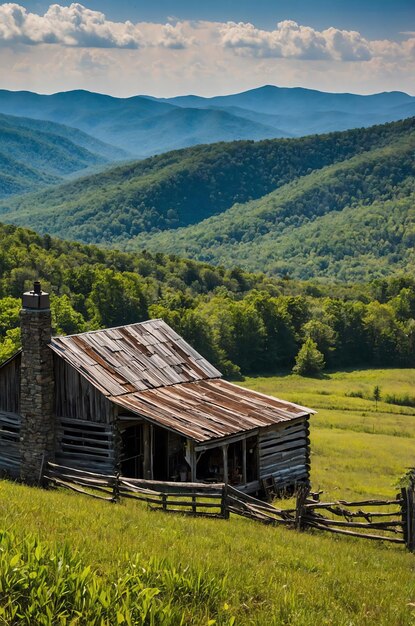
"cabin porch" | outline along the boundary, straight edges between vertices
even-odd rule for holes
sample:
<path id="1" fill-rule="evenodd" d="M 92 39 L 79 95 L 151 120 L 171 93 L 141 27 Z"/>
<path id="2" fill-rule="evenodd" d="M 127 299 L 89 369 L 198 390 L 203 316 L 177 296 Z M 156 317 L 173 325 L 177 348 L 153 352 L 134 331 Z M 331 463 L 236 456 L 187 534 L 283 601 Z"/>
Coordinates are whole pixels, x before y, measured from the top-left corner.
<path id="1" fill-rule="evenodd" d="M 119 465 L 121 474 L 128 477 L 164 481 L 216 483 L 228 483 L 243 491 L 254 493 L 262 487 L 262 481 L 272 479 L 277 488 L 283 489 L 296 483 L 309 481 L 309 453 L 308 420 L 303 418 L 287 424 L 279 424 L 268 428 L 239 433 L 229 437 L 198 443 L 182 435 L 149 422 L 133 414 L 127 415 L 118 416 L 118 424 L 120 444 Z"/>

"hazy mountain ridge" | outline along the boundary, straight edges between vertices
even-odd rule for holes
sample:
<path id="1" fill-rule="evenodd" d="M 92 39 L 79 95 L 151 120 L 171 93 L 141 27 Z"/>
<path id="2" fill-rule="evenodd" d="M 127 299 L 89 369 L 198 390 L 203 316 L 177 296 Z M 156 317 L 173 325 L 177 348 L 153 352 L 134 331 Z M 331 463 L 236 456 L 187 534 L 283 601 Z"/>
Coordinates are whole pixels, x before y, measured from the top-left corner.
<path id="1" fill-rule="evenodd" d="M 106 164 L 108 160 L 99 154 L 94 153 L 71 140 L 62 134 L 71 135 L 70 130 L 62 127 L 59 135 L 49 131 L 49 123 L 31 123 L 34 121 L 12 116 L 0 115 L 0 197 L 4 197 L 33 190 L 43 186 L 59 182 L 65 176 Z M 81 142 L 88 143 L 86 134 L 82 133 Z M 98 145 L 92 137 L 89 144 Z"/>
<path id="2" fill-rule="evenodd" d="M 281 88 L 269 85 L 238 94 L 205 98 L 191 95 L 165 99 L 148 96 L 136 96 L 124 99 L 80 90 L 47 95 L 0 90 L 0 112 L 64 124 L 81 130 L 100 140 L 141 158 L 171 150 L 203 143 L 244 139 L 261 139 L 277 137 L 301 136 L 367 126 L 398 120 L 415 114 L 415 97 L 399 92 L 383 93 L 365 96 L 360 95 L 328 93 L 299 88 Z"/>

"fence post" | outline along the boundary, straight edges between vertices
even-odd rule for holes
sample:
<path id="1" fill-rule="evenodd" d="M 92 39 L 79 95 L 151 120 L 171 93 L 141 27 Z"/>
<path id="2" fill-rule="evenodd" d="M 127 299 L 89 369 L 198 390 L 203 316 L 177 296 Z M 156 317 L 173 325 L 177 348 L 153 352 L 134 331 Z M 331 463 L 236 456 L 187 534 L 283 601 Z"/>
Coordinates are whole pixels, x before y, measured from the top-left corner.
<path id="1" fill-rule="evenodd" d="M 408 485 L 401 490 L 403 502 L 402 509 L 402 519 L 404 526 L 404 540 L 409 551 L 415 552 L 415 471 L 409 472 L 409 478 Z"/>
<path id="2" fill-rule="evenodd" d="M 114 479 L 113 488 L 112 502 L 114 503 L 118 503 L 120 499 L 120 474 L 117 472 Z"/>
<path id="3" fill-rule="evenodd" d="M 303 517 L 305 511 L 304 506 L 308 496 L 309 490 L 307 485 L 302 485 L 298 488 L 297 495 L 296 503 L 295 522 L 295 528 L 298 530 L 302 530 L 305 526 L 304 522 Z"/>
<path id="4" fill-rule="evenodd" d="M 228 487 L 227 483 L 225 483 L 222 488 L 221 505 L 221 516 L 225 519 L 229 519 L 228 497 Z"/>

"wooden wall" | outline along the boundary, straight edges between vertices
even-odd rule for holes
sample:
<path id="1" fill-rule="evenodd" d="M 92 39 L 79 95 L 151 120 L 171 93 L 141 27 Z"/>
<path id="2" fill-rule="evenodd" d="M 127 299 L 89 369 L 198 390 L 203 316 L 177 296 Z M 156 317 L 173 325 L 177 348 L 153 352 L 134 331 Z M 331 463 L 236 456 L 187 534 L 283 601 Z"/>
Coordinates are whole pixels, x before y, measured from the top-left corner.
<path id="1" fill-rule="evenodd" d="M 114 441 L 115 435 L 112 425 L 61 417 L 56 420 L 56 462 L 61 465 L 102 473 L 113 474 L 116 468 L 115 449 Z"/>
<path id="2" fill-rule="evenodd" d="M 4 411 L 0 411 L 0 472 L 15 478 L 19 476 L 20 472 L 20 416 L 15 413 L 9 413 Z"/>
<path id="3" fill-rule="evenodd" d="M 20 429 L 21 419 L 19 414 L 20 406 L 20 371 L 21 355 L 19 354 L 13 358 L 6 362 L 0 369 L 0 473 L 16 478 L 20 475 Z"/>
<path id="4" fill-rule="evenodd" d="M 309 445 L 309 428 L 308 417 L 296 420 L 285 425 L 279 425 L 259 433 L 259 479 L 273 478 L 275 486 L 282 489 L 296 483 L 309 480 Z"/>
<path id="5" fill-rule="evenodd" d="M 19 354 L 13 358 L 6 362 L 0 369 L 0 411 L 4 411 L 18 414 L 20 407 L 20 371 L 21 355 Z"/>
<path id="6" fill-rule="evenodd" d="M 105 424 L 113 424 L 117 411 L 116 407 L 100 392 L 73 368 L 62 359 L 54 354 L 55 390 L 55 409 L 57 417 L 62 417 L 94 422 Z"/>

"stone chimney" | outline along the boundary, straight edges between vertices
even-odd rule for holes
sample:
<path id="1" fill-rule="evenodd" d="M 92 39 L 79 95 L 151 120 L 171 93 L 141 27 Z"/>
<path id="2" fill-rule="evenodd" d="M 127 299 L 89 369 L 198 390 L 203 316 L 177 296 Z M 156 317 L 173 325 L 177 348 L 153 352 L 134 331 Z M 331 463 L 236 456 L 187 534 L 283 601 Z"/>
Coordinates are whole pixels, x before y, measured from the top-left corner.
<path id="1" fill-rule="evenodd" d="M 54 394 L 54 380 L 52 351 L 49 346 L 51 339 L 51 316 L 49 295 L 41 290 L 41 284 L 35 281 L 33 291 L 23 293 L 21 315 L 21 336 L 22 344 L 20 396 L 21 432 L 20 442 L 21 450 L 21 479 L 30 484 L 36 484 L 40 482 L 42 477 L 42 469 L 46 461 L 54 459 L 55 441 Z"/>

